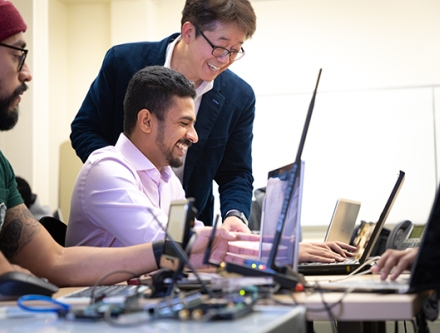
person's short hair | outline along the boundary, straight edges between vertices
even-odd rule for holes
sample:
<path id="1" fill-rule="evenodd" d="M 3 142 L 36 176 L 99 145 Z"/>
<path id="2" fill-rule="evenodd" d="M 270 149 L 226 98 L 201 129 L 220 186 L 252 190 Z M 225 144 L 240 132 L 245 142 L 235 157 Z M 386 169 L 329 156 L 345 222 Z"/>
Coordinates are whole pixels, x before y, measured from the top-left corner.
<path id="1" fill-rule="evenodd" d="M 250 39 L 256 31 L 256 16 L 253 8 L 251 4 L 248 0 L 187 0 L 182 12 L 181 27 L 186 22 L 191 22 L 203 31 L 206 30 L 214 30 L 217 23 L 219 22 L 223 24 L 236 24 L 238 28 L 244 31 L 246 35 L 246 39 Z M 200 35 L 196 28 L 196 30 L 196 36 Z"/>
<path id="2" fill-rule="evenodd" d="M 166 112 L 173 106 L 175 97 L 183 97 L 195 98 L 196 94 L 193 82 L 189 81 L 184 75 L 174 70 L 161 66 L 147 66 L 136 73 L 132 78 L 129 83 L 124 100 L 124 134 L 128 136 L 132 133 L 136 125 L 138 112 L 143 109 L 147 109 L 158 118 L 159 121 L 164 121 L 166 116 Z"/>
<path id="3" fill-rule="evenodd" d="M 24 179 L 18 176 L 15 177 L 17 184 L 17 188 L 27 208 L 28 208 L 34 203 L 35 199 L 30 186 L 28 182 Z"/>

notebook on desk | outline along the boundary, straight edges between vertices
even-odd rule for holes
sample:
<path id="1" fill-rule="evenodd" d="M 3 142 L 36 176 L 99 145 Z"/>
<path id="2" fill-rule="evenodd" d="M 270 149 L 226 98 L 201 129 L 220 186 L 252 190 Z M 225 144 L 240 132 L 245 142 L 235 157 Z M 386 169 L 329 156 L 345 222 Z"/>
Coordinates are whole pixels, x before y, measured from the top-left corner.
<path id="1" fill-rule="evenodd" d="M 421 241 L 417 256 L 413 265 L 409 276 L 401 276 L 395 281 L 388 280 L 384 281 L 380 281 L 380 275 L 376 275 L 367 279 L 364 277 L 354 276 L 345 280 L 321 284 L 321 288 L 333 290 L 345 290 L 352 287 L 353 291 L 362 292 L 412 293 L 427 290 L 440 290 L 440 254 L 440 247 L 439 243 L 440 235 L 440 186 L 437 190 L 436 196 Z"/>
<path id="2" fill-rule="evenodd" d="M 360 267 L 369 257 L 388 216 L 402 186 L 405 178 L 405 173 L 400 170 L 398 178 L 386 203 L 384 208 L 367 241 L 363 240 L 364 248 L 363 246 L 359 246 L 355 254 L 355 260 L 350 258 L 343 262 L 331 263 L 321 263 L 317 262 L 307 263 L 302 263 L 298 265 L 298 272 L 305 275 L 329 275 L 348 274 Z"/>
<path id="3" fill-rule="evenodd" d="M 348 244 L 353 233 L 356 221 L 361 206 L 361 202 L 352 200 L 347 199 L 342 198 L 338 199 L 329 225 L 326 234 L 324 241 L 326 242 L 331 241 L 339 241 Z"/>

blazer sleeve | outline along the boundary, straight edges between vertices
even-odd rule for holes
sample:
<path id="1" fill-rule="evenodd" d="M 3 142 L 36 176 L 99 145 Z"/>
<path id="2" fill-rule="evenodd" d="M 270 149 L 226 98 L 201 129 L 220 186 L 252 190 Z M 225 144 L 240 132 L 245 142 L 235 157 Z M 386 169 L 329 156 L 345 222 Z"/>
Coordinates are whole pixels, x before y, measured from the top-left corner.
<path id="1" fill-rule="evenodd" d="M 252 160 L 253 125 L 255 116 L 255 96 L 253 90 L 242 80 L 240 90 L 236 84 L 230 87 L 240 92 L 237 94 L 229 95 L 228 101 L 225 106 L 232 109 L 236 107 L 237 118 L 232 120 L 230 125 L 228 138 L 223 157 L 216 174 L 215 179 L 219 187 L 221 207 L 221 213 L 223 217 L 229 210 L 234 209 L 241 211 L 249 218 L 253 187 Z"/>
<path id="2" fill-rule="evenodd" d="M 122 110 L 122 100 L 118 101 L 115 89 L 116 71 L 116 67 L 114 64 L 114 49 L 112 48 L 107 52 L 101 68 L 98 75 L 91 85 L 89 90 L 76 116 L 71 125 L 71 133 L 70 137 L 74 150 L 84 163 L 92 151 L 108 145 L 115 144 L 117 138 L 115 138 L 112 130 L 120 116 L 115 110 Z M 122 122 L 119 128 L 122 129 Z"/>

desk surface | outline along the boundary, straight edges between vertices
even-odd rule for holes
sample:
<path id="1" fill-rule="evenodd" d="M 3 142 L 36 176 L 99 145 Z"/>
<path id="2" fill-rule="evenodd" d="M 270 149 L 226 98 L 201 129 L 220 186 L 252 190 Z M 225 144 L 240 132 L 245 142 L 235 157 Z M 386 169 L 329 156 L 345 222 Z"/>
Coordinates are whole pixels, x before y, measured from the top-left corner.
<path id="1" fill-rule="evenodd" d="M 141 332 L 146 332 L 150 333 L 161 332 L 176 332 L 185 333 L 206 332 L 208 327 L 214 332 L 219 333 L 229 333 L 233 332 L 248 333 L 277 332 L 285 332 L 287 327 L 295 327 L 297 333 L 306 333 L 305 316 L 305 308 L 300 306 L 292 308 L 287 307 L 257 306 L 254 312 L 241 318 L 231 321 L 213 321 L 209 322 L 187 321 L 181 321 L 170 319 L 165 319 L 153 321 L 138 326 L 127 328 Z M 0 329 L 1 332 L 45 332 L 49 330 L 52 332 L 75 333 L 81 333 L 93 331 L 98 331 L 104 333 L 112 333 L 125 331 L 124 328 L 111 326 L 104 321 L 93 322 L 79 321 L 71 321 L 60 319 L 54 314 L 31 315 L 30 313 L 28 317 L 7 318 L 1 320 Z"/>
<path id="2" fill-rule="evenodd" d="M 325 292 L 323 293 L 316 292 L 312 293 L 295 293 L 293 296 L 296 303 L 306 306 L 307 310 L 307 319 L 311 321 L 322 320 L 328 320 L 328 314 L 323 305 L 323 300 L 329 305 L 339 303 L 332 308 L 332 313 L 336 320 L 343 321 L 378 321 L 411 320 L 418 313 L 429 296 L 429 292 L 414 294 L 384 294 L 365 292 L 367 293 L 357 293 L 353 292 L 345 295 L 341 292 Z M 318 281 L 333 281 L 341 278 L 343 276 L 306 276 L 307 282 Z M 293 298 L 285 295 L 281 297 L 283 301 L 293 303 Z M 374 277 L 373 275 L 364 275 L 356 277 L 362 279 L 370 279 Z"/>
<path id="3" fill-rule="evenodd" d="M 301 327 L 301 321 L 304 325 L 304 317 L 310 321 L 329 321 L 329 316 L 323 304 L 323 299 L 332 309 L 332 314 L 335 319 L 342 322 L 347 321 L 380 321 L 411 320 L 420 310 L 429 293 L 413 294 L 391 294 L 351 293 L 346 295 L 340 292 L 327 292 L 323 294 L 319 293 L 298 292 L 290 295 L 275 295 L 274 300 L 283 303 L 283 306 L 276 306 L 276 302 L 269 300 L 260 301 L 254 313 L 234 321 L 209 322 L 209 325 L 215 325 L 216 332 L 230 332 L 239 326 L 241 332 L 250 332 L 254 333 L 271 331 L 275 327 L 280 327 L 286 323 L 295 321 L 295 326 Z M 120 332 L 120 328 L 113 327 L 104 322 L 87 323 L 81 322 L 71 322 L 57 319 L 55 315 L 45 315 L 17 319 L 13 318 L 2 319 L 1 326 L 10 329 L 20 327 L 20 332 L 24 331 L 35 332 L 44 326 L 53 327 L 54 331 L 73 332 L 83 331 L 91 325 L 103 332 Z M 186 322 L 170 320 L 159 320 L 137 327 L 138 331 L 158 332 L 167 329 L 193 333 L 204 328 L 207 323 L 199 322 Z M 73 288 L 63 288 L 55 297 L 71 292 Z M 4 303 L 0 305 L 12 305 L 15 303 Z"/>

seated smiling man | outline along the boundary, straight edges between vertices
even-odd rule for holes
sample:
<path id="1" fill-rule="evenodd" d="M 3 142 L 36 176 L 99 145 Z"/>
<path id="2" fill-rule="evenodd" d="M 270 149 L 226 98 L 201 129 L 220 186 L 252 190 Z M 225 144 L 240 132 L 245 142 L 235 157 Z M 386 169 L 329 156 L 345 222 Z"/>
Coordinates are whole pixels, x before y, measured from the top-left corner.
<path id="1" fill-rule="evenodd" d="M 194 127 L 195 118 L 194 105 L 195 90 L 193 84 L 180 73 L 162 66 L 150 66 L 142 69 L 135 74 L 129 84 L 124 101 L 124 131 L 120 136 L 115 146 L 108 146 L 94 151 L 89 157 L 78 175 L 72 196 L 70 215 L 66 238 L 66 246 L 87 245 L 103 247 L 118 247 L 145 243 L 165 238 L 163 228 L 167 223 L 169 209 L 171 201 L 185 199 L 185 194 L 181 184 L 171 168 L 182 165 L 184 156 L 188 148 L 199 140 Z M 196 227 L 204 226 L 202 222 L 196 221 Z"/>

